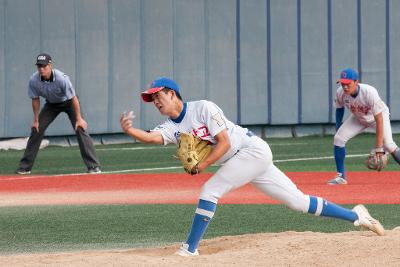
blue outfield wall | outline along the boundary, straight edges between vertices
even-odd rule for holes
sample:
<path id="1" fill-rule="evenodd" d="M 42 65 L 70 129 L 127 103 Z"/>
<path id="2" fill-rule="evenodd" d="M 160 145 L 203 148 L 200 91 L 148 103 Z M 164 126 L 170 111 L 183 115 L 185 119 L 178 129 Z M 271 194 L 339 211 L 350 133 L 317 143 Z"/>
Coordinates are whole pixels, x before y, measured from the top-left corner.
<path id="1" fill-rule="evenodd" d="M 360 70 L 362 82 L 376 86 L 383 100 L 391 107 L 391 120 L 400 120 L 400 1 L 392 0 L 139 0 L 0 0 L 0 138 L 26 136 L 33 117 L 30 100 L 27 95 L 27 81 L 35 70 L 34 61 L 37 54 L 48 51 L 54 58 L 54 66 L 70 76 L 81 102 L 83 113 L 93 134 L 107 134 L 120 133 L 119 116 L 124 110 L 134 110 L 136 114 L 135 125 L 149 130 L 163 120 L 152 104 L 144 104 L 140 99 L 140 93 L 155 78 L 161 76 L 172 77 L 181 85 L 184 100 L 208 99 L 215 102 L 223 109 L 230 120 L 243 125 L 325 125 L 334 122 L 334 97 L 337 78 L 341 69 L 351 66 Z M 47 135 L 58 136 L 74 134 L 65 113 L 48 128 Z"/>

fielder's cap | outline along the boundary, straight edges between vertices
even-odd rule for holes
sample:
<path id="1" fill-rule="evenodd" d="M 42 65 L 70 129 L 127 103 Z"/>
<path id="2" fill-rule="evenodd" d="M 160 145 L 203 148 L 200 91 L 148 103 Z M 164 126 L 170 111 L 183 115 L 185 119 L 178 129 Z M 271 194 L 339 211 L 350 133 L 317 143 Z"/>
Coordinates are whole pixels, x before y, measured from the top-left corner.
<path id="1" fill-rule="evenodd" d="M 344 84 L 348 84 L 359 79 L 359 76 L 357 71 L 353 69 L 349 68 L 343 70 L 340 75 L 340 79 L 337 81 Z"/>
<path id="2" fill-rule="evenodd" d="M 143 101 L 148 102 L 152 102 L 153 100 L 151 95 L 160 91 L 165 88 L 171 89 L 172 90 L 179 94 L 179 87 L 177 83 L 171 79 L 164 77 L 162 77 L 157 79 L 152 82 L 149 89 L 141 93 L 141 94 Z"/>
<path id="3" fill-rule="evenodd" d="M 36 59 L 36 65 L 47 65 L 52 63 L 52 59 L 51 56 L 45 53 L 42 53 L 38 55 Z"/>

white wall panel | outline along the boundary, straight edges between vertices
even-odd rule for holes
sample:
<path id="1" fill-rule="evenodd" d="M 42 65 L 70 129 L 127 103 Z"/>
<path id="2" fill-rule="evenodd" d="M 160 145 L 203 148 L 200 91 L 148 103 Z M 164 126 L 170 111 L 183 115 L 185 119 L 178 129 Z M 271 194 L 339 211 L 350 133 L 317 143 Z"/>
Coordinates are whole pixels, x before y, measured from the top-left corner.
<path id="1" fill-rule="evenodd" d="M 330 92 L 327 90 L 329 81 L 328 74 L 328 46 L 327 5 L 327 1 L 313 0 L 301 1 L 301 90 L 301 106 L 300 123 L 308 123 L 329 122 L 329 96 Z M 321 12 L 314 12 L 318 10 Z"/>
<path id="2" fill-rule="evenodd" d="M 4 42 L 6 54 L 4 56 L 6 66 L 4 75 L 5 77 L 6 95 L 4 118 L 5 132 L 5 136 L 20 136 L 29 134 L 33 116 L 31 105 L 31 101 L 27 93 L 28 81 L 31 75 L 36 71 L 35 62 L 36 57 L 40 48 L 40 38 L 41 34 L 39 12 L 39 1 L 35 0 L 16 0 L 14 1 L 6 1 L 5 34 L 6 38 Z"/>
<path id="3" fill-rule="evenodd" d="M 400 41 L 400 1 L 395 0 L 391 0 L 390 3 L 389 21 L 390 37 L 389 36 L 390 44 L 390 52 L 389 56 L 390 64 L 390 97 L 389 101 L 388 101 L 390 105 L 391 119 L 400 120 L 400 51 L 399 47 Z"/>
<path id="4" fill-rule="evenodd" d="M 298 58 L 297 31 L 297 0 L 271 0 L 271 65 L 271 80 L 272 88 L 271 124 L 295 124 L 298 120 L 298 71 L 297 62 Z"/>
<path id="5" fill-rule="evenodd" d="M 241 82 L 240 86 L 241 90 L 241 121 L 247 124 L 264 124 L 268 123 L 268 109 L 267 105 L 268 101 L 267 60 L 267 22 L 266 1 L 262 0 L 254 0 L 250 1 L 240 1 L 240 68 Z"/>

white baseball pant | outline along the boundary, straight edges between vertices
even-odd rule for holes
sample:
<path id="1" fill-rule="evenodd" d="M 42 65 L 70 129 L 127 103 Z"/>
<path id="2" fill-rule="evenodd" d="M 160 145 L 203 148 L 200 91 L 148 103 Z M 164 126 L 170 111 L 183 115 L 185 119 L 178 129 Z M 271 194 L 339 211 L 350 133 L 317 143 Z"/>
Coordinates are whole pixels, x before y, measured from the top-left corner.
<path id="1" fill-rule="evenodd" d="M 200 196 L 201 199 L 217 203 L 219 198 L 231 191 L 250 183 L 266 194 L 290 207 L 291 209 L 307 213 L 309 206 L 309 196 L 300 191 L 292 181 L 272 163 L 272 153 L 267 143 L 257 136 L 247 137 L 245 148 L 241 149 L 231 158 L 203 185 Z"/>
<path id="2" fill-rule="evenodd" d="M 343 123 L 336 133 L 334 137 L 334 146 L 344 147 L 347 142 L 348 141 L 355 136 L 363 132 L 368 128 L 376 130 L 376 121 L 368 125 L 361 124 L 357 118 L 352 114 L 343 122 Z M 383 122 L 383 139 L 384 149 L 390 153 L 396 150 L 397 146 L 393 140 L 391 126 L 390 122 L 389 113 L 385 112 L 382 112 Z"/>

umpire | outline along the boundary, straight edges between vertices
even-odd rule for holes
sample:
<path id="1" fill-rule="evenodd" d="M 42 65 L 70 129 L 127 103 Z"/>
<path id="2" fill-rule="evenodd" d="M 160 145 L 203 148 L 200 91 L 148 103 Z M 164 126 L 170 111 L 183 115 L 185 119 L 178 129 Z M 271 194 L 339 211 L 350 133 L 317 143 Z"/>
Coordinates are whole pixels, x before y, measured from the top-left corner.
<path id="1" fill-rule="evenodd" d="M 76 133 L 82 158 L 87 167 L 89 173 L 101 173 L 100 164 L 96 156 L 95 149 L 91 138 L 87 132 L 87 123 L 82 117 L 80 110 L 80 105 L 72 84 L 68 76 L 59 70 L 52 68 L 52 59 L 50 55 L 43 53 L 38 55 L 36 61 L 37 71 L 30 77 L 28 88 L 28 94 L 32 101 L 32 106 L 34 117 L 33 123 L 31 127 L 31 132 L 23 158 L 20 161 L 19 167 L 16 172 L 18 174 L 28 174 L 30 173 L 46 130 L 52 121 L 62 112 L 66 112 Z M 47 100 L 40 113 L 40 96 Z"/>

